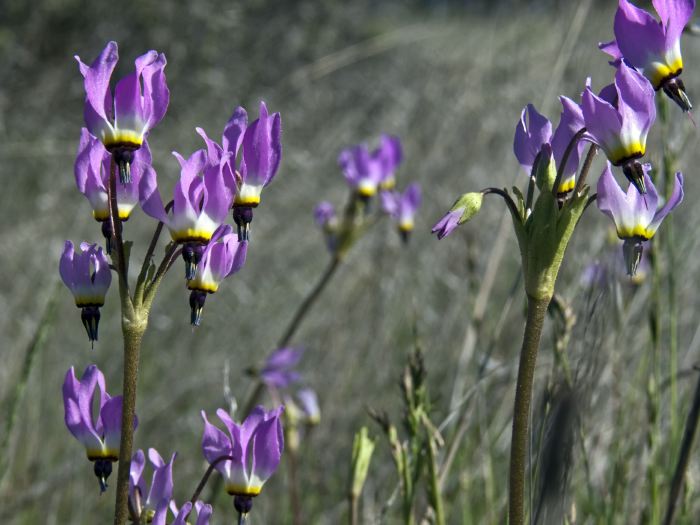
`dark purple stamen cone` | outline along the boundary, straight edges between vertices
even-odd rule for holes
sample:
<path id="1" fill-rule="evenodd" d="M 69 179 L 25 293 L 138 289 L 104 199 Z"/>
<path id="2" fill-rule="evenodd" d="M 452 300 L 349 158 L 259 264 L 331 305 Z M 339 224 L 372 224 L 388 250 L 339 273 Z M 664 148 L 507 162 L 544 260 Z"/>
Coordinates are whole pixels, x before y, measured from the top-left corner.
<path id="1" fill-rule="evenodd" d="M 102 233 L 105 239 L 105 250 L 107 255 L 111 255 L 113 246 L 113 239 L 114 237 L 111 224 L 111 222 L 109 219 L 102 221 Z M 116 221 L 117 227 L 121 234 L 122 228 L 121 221 Z"/>
<path id="2" fill-rule="evenodd" d="M 685 91 L 685 87 L 683 81 L 678 77 L 666 81 L 662 84 L 662 88 L 665 94 L 670 98 L 685 112 L 692 110 L 692 105 Z"/>
<path id="3" fill-rule="evenodd" d="M 112 462 L 109 460 L 99 459 L 94 462 L 94 472 L 99 481 L 101 493 L 105 492 L 108 486 L 106 482 L 112 472 Z"/>
<path id="4" fill-rule="evenodd" d="M 188 243 L 183 247 L 182 256 L 186 264 L 185 271 L 187 281 L 194 279 L 196 275 L 198 265 L 201 260 L 205 248 L 203 245 L 195 243 Z"/>
<path id="5" fill-rule="evenodd" d="M 640 194 L 643 195 L 647 193 L 644 177 L 644 171 L 641 163 L 636 158 L 628 161 L 622 166 L 624 174 L 631 184 L 633 184 Z"/>
<path id="6" fill-rule="evenodd" d="M 253 219 L 253 209 L 249 206 L 234 206 L 233 211 L 233 219 L 237 227 L 238 238 L 239 242 L 248 241 L 249 239 L 249 226 Z"/>
<path id="7" fill-rule="evenodd" d="M 189 300 L 190 305 L 191 309 L 191 326 L 200 326 L 201 320 L 202 312 L 206 299 L 207 293 L 199 290 L 192 290 Z"/>
<path id="8" fill-rule="evenodd" d="M 120 183 L 123 184 L 127 184 L 131 182 L 130 166 L 134 157 L 134 150 L 130 148 L 118 147 L 112 151 L 113 158 L 118 167 Z"/>
<path id="9" fill-rule="evenodd" d="M 234 507 L 239 514 L 239 519 L 238 521 L 239 525 L 245 523 L 245 519 L 247 514 L 252 510 L 253 502 L 252 497 L 246 496 L 234 496 Z"/>
<path id="10" fill-rule="evenodd" d="M 83 307 L 81 313 L 81 319 L 91 343 L 98 340 L 98 330 L 100 315 L 99 307 L 95 306 L 90 306 L 86 307 Z"/>
<path id="11" fill-rule="evenodd" d="M 640 263 L 643 252 L 643 239 L 639 238 L 634 238 L 632 239 L 626 239 L 623 244 L 623 253 L 627 268 L 627 276 L 633 277 L 636 275 L 638 267 Z"/>

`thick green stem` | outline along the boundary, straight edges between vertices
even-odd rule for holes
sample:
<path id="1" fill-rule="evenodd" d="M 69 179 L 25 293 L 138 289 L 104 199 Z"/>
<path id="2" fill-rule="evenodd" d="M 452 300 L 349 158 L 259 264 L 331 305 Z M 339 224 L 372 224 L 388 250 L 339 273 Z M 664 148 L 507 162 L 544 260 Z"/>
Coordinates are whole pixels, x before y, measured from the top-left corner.
<path id="1" fill-rule="evenodd" d="M 516 390 L 513 420 L 510 465 L 509 488 L 509 525 L 524 525 L 526 472 L 527 468 L 529 433 L 529 419 L 535 368 L 537 355 L 547 308 L 552 297 L 540 298 L 528 297 L 527 318 L 521 351 Z"/>
<path id="2" fill-rule="evenodd" d="M 147 325 L 146 320 L 123 318 L 122 327 L 124 342 L 123 393 L 122 410 L 122 423 L 117 482 L 114 525 L 125 525 L 128 514 L 128 489 L 130 465 L 130 461 L 132 454 L 136 398 L 141 341 Z"/>

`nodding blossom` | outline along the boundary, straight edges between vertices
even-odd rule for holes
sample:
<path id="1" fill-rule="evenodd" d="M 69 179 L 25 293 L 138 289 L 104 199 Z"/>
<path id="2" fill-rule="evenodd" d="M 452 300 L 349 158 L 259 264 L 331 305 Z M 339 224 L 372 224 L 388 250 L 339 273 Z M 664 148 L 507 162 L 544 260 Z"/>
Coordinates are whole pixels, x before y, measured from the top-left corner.
<path id="1" fill-rule="evenodd" d="M 303 412 L 306 417 L 307 424 L 315 425 L 321 422 L 321 413 L 317 394 L 312 388 L 303 388 L 296 393 L 296 397 Z"/>
<path id="2" fill-rule="evenodd" d="M 226 411 L 219 409 L 216 413 L 227 429 L 228 435 L 209 422 L 203 410 L 202 417 L 204 421 L 204 430 L 202 440 L 202 451 L 209 464 L 214 464 L 224 478 L 225 489 L 230 495 L 246 498 L 255 497 L 261 492 L 263 485 L 276 470 L 280 462 L 284 444 L 283 432 L 280 418 L 283 410 L 283 406 L 267 412 L 261 406 L 254 408 L 241 424 L 234 423 Z M 229 456 L 233 459 L 222 459 Z"/>
<path id="3" fill-rule="evenodd" d="M 105 149 L 102 143 L 85 128 L 82 128 L 76 160 L 74 166 L 74 172 L 77 188 L 88 200 L 93 210 L 93 217 L 102 224 L 102 231 L 106 241 L 106 251 L 110 255 L 113 235 L 109 218 L 110 214 L 110 205 L 108 201 L 108 193 L 111 165 L 111 156 Z M 130 169 L 131 177 L 129 182 L 117 185 L 116 189 L 117 207 L 117 214 L 120 221 L 127 221 L 139 200 L 139 184 L 143 174 L 154 169 L 151 166 L 151 152 L 145 140 L 142 147 L 135 151 Z"/>
<path id="4" fill-rule="evenodd" d="M 659 197 L 655 187 L 648 173 L 652 167 L 646 163 L 643 167 L 647 193 L 641 196 L 631 184 L 625 193 L 615 180 L 609 162 L 599 179 L 597 189 L 598 193 L 597 202 L 598 208 L 614 221 L 618 237 L 623 240 L 623 251 L 627 265 L 628 275 L 634 276 L 642 255 L 644 242 L 650 240 L 654 235 L 662 221 L 683 200 L 683 177 L 680 172 L 676 173 L 674 186 L 672 194 L 666 203 L 659 208 Z"/>
<path id="5" fill-rule="evenodd" d="M 159 505 L 163 501 L 169 502 L 172 498 L 173 488 L 173 463 L 177 454 L 173 454 L 167 464 L 157 451 L 151 447 L 148 451 L 148 459 L 153 471 L 150 486 L 147 485 L 145 473 L 146 459 L 143 450 L 138 450 L 133 456 L 130 464 L 129 485 L 129 506 L 142 523 L 151 523 Z"/>
<path id="6" fill-rule="evenodd" d="M 683 60 L 681 55 L 680 40 L 684 28 L 691 18 L 695 7 L 695 0 L 653 0 L 652 3 L 660 19 L 658 21 L 648 12 L 635 6 L 627 0 L 619 0 L 619 5 L 615 15 L 614 28 L 615 40 L 598 45 L 602 50 L 611 55 L 616 66 L 622 58 L 631 66 L 637 68 L 649 79 L 655 90 L 661 89 L 686 112 L 692 109 L 692 105 L 686 94 L 684 85 L 680 76 L 683 70 Z"/>
<path id="7" fill-rule="evenodd" d="M 562 108 L 559 123 L 556 129 L 552 133 L 552 126 L 549 120 L 538 112 L 532 104 L 528 104 L 523 110 L 515 131 L 514 142 L 514 154 L 527 175 L 533 175 L 533 167 L 538 157 L 544 162 L 554 162 L 554 167 L 558 168 L 572 139 L 585 127 L 581 107 L 568 97 L 559 97 Z M 570 152 L 566 165 L 563 169 L 562 177 L 556 193 L 563 195 L 574 189 L 581 153 L 586 144 L 580 139 Z"/>
<path id="8" fill-rule="evenodd" d="M 285 388 L 300 380 L 300 375 L 295 369 L 302 357 L 304 352 L 304 348 L 290 347 L 284 347 L 273 352 L 267 359 L 263 368 L 260 373 L 261 380 L 269 387 L 280 389 Z"/>
<path id="9" fill-rule="evenodd" d="M 219 228 L 204 249 L 201 258 L 198 271 L 194 278 L 187 282 L 187 286 L 191 291 L 189 302 L 191 307 L 191 325 L 200 326 L 202 313 L 207 295 L 215 293 L 224 279 L 240 270 L 244 265 L 247 253 L 248 241 L 239 242 L 237 236 L 233 234 L 231 226 L 225 225 Z"/>
<path id="10" fill-rule="evenodd" d="M 414 228 L 414 217 L 421 203 L 421 191 L 420 186 L 416 183 L 412 183 L 406 189 L 404 193 L 386 191 L 381 193 L 382 206 L 385 212 L 389 214 L 397 223 L 399 232 L 404 242 L 407 242 L 410 234 Z"/>
<path id="11" fill-rule="evenodd" d="M 403 153 L 401 143 L 398 137 L 386 134 L 382 134 L 380 140 L 380 145 L 372 154 L 374 158 L 378 161 L 381 172 L 381 177 L 379 185 L 379 189 L 384 190 L 393 190 L 396 184 L 395 172 L 402 161 Z"/>
<path id="12" fill-rule="evenodd" d="M 184 244 L 182 254 L 186 264 L 186 280 L 195 279 L 197 268 L 205 249 L 218 227 L 225 222 L 232 200 L 232 195 L 224 180 L 227 157 L 212 156 L 208 149 L 196 150 L 187 160 L 177 153 L 174 154 L 181 166 L 180 177 L 174 188 L 172 208 L 166 212 L 157 184 L 156 174 L 153 170 L 147 171 L 140 184 L 140 202 L 144 212 L 165 224 L 169 231 L 173 241 Z"/>
<path id="13" fill-rule="evenodd" d="M 595 95 L 589 85 L 584 92 L 582 106 L 584 119 L 587 131 L 593 139 L 605 152 L 611 163 L 616 166 L 622 166 L 624 174 L 640 193 L 646 193 L 644 172 L 638 159 L 645 155 L 647 135 L 656 117 L 656 111 L 653 87 L 645 77 L 623 62 L 618 66 L 614 84 L 605 88 L 600 95 Z"/>
<path id="14" fill-rule="evenodd" d="M 361 198 L 368 199 L 375 195 L 383 178 L 383 172 L 379 159 L 375 156 L 371 155 L 365 144 L 359 144 L 343 150 L 338 157 L 338 162 L 348 183 Z"/>
<path id="15" fill-rule="evenodd" d="M 169 510 L 176 518 L 170 525 L 188 525 L 193 522 L 187 520 L 193 509 L 193 505 L 189 501 L 185 503 L 178 509 L 173 501 L 162 500 L 159 504 L 152 521 L 150 525 L 166 525 L 167 515 Z M 209 525 L 211 516 L 213 512 L 212 506 L 203 502 L 198 500 L 194 505 L 194 509 L 197 514 L 197 519 L 194 525 Z"/>
<path id="16" fill-rule="evenodd" d="M 106 481 L 112 471 L 112 463 L 118 461 L 121 436 L 122 414 L 122 396 L 112 397 L 106 392 L 104 374 L 94 365 L 90 365 L 85 370 L 81 379 L 77 380 L 73 366 L 67 371 L 63 385 L 64 417 L 65 423 L 69 431 L 85 448 L 88 459 L 94 463 L 94 471 L 99 480 L 102 493 L 107 489 Z M 93 415 L 93 399 L 99 387 L 97 419 Z M 138 422 L 135 417 L 134 430 Z"/>
<path id="17" fill-rule="evenodd" d="M 166 64 L 165 55 L 153 50 L 149 51 L 135 60 L 135 70 L 117 82 L 113 94 L 110 89 L 110 80 L 118 59 L 118 51 L 116 41 L 108 43 L 101 53 L 90 66 L 82 62 L 79 57 L 75 56 L 84 79 L 86 98 L 84 113 L 85 123 L 91 134 L 98 138 L 112 155 L 118 167 L 121 183 L 130 182 L 130 166 L 134 157 L 134 152 L 140 148 L 149 132 L 164 116 L 169 103 L 169 92 L 163 70 Z"/>
<path id="18" fill-rule="evenodd" d="M 100 316 L 100 307 L 104 305 L 106 294 L 111 283 L 111 271 L 106 257 L 101 247 L 96 244 L 91 244 L 84 242 L 80 244 L 80 252 L 76 251 L 71 241 L 66 241 L 59 265 L 59 271 L 63 281 L 73 294 L 76 306 L 81 309 L 81 318 L 89 339 L 93 343 L 98 340 L 98 332 Z"/>

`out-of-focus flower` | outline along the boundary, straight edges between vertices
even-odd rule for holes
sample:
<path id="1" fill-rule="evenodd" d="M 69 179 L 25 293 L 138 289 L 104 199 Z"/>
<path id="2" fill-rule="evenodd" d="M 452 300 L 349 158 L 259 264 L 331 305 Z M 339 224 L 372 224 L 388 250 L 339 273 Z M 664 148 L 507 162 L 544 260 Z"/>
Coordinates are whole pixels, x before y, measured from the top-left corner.
<path id="1" fill-rule="evenodd" d="M 378 157 L 372 156 L 365 144 L 359 144 L 343 150 L 338 157 L 338 162 L 348 183 L 357 193 L 362 198 L 369 199 L 375 195 L 383 178 L 383 173 L 382 166 Z"/>
<path id="2" fill-rule="evenodd" d="M 404 193 L 386 191 L 381 193 L 382 206 L 385 212 L 397 221 L 398 228 L 404 242 L 407 242 L 414 227 L 414 217 L 421 203 L 421 191 L 420 186 L 416 183 L 412 183 L 406 189 Z"/>
<path id="3" fill-rule="evenodd" d="M 283 406 L 267 412 L 261 407 L 255 407 L 242 424 L 235 423 L 223 409 L 217 410 L 217 414 L 228 430 L 228 435 L 207 421 L 206 413 L 202 410 L 202 417 L 205 425 L 202 440 L 203 455 L 211 464 L 215 464 L 217 469 L 224 476 L 225 490 L 231 495 L 249 498 L 256 496 L 261 492 L 263 485 L 276 470 L 280 462 L 284 444 L 283 431 L 280 419 L 283 410 Z M 226 456 L 230 456 L 234 459 L 220 460 Z"/>
<path id="4" fill-rule="evenodd" d="M 223 150 L 230 155 L 230 168 L 227 174 L 227 182 L 235 196 L 233 203 L 233 219 L 238 228 L 239 241 L 249 240 L 249 224 L 253 217 L 253 209 L 259 205 L 262 191 L 274 178 L 278 170 L 282 155 L 281 132 L 281 117 L 279 113 L 269 115 L 265 103 L 260 101 L 259 118 L 247 125 L 247 112 L 241 107 L 236 108 L 224 131 Z M 242 146 L 242 155 L 237 154 Z"/>
<path id="5" fill-rule="evenodd" d="M 134 157 L 134 152 L 141 147 L 149 131 L 164 117 L 169 101 L 169 92 L 163 70 L 166 64 L 165 55 L 152 50 L 137 58 L 135 62 L 135 71 L 117 82 L 113 96 L 110 87 L 110 80 L 118 59 L 117 43 L 112 41 L 108 43 L 102 52 L 89 67 L 76 56 L 84 82 L 86 97 L 84 116 L 86 125 L 91 134 L 101 140 L 107 150 L 112 154 L 119 169 L 121 183 L 128 183 L 130 179 L 130 165 Z"/>
<path id="6" fill-rule="evenodd" d="M 474 217 L 480 210 L 483 200 L 483 195 L 481 192 L 465 193 L 454 203 L 452 207 L 435 225 L 432 229 L 430 233 L 436 233 L 440 240 L 447 236 L 460 225 Z"/>
<path id="7" fill-rule="evenodd" d="M 66 241 L 59 265 L 59 270 L 62 280 L 74 295 L 76 307 L 81 308 L 81 319 L 91 342 L 97 341 L 100 316 L 99 308 L 104 305 L 105 297 L 111 283 L 111 271 L 106 257 L 102 249 L 97 244 L 81 243 L 80 252 L 76 252 L 72 241 Z"/>
<path id="8" fill-rule="evenodd" d="M 379 185 L 379 189 L 387 191 L 394 189 L 396 182 L 395 173 L 397 168 L 402 161 L 403 153 L 401 143 L 398 137 L 382 133 L 379 147 L 373 152 L 372 156 L 378 161 L 381 171 L 381 177 Z"/>
<path id="9" fill-rule="evenodd" d="M 303 388 L 297 392 L 296 397 L 308 423 L 314 425 L 320 423 L 321 415 L 317 394 L 312 388 Z"/>
<path id="10" fill-rule="evenodd" d="M 264 366 L 260 373 L 260 379 L 269 387 L 278 388 L 286 388 L 293 383 L 299 381 L 300 375 L 295 369 L 304 353 L 304 348 L 286 347 L 277 350 L 268 357 Z"/>
<path id="11" fill-rule="evenodd" d="M 148 458 L 153 470 L 150 487 L 146 484 L 145 473 L 146 459 L 143 451 L 139 450 L 133 455 L 130 465 L 129 492 L 129 505 L 143 523 L 150 523 L 161 501 L 168 501 L 172 498 L 173 484 L 172 467 L 177 454 L 173 454 L 169 462 L 165 463 L 163 459 L 155 449 L 151 448 L 148 452 Z"/>
<path id="12" fill-rule="evenodd" d="M 624 192 L 615 180 L 608 163 L 598 182 L 598 195 L 597 200 L 598 208 L 614 221 L 619 239 L 624 239 L 623 250 L 627 265 L 628 275 L 634 276 L 640 261 L 643 250 L 643 242 L 652 238 L 662 221 L 683 199 L 683 177 L 680 172 L 676 173 L 676 178 L 672 194 L 668 201 L 661 207 L 657 209 L 659 202 L 659 196 L 647 172 L 652 168 L 648 164 L 643 166 L 646 185 L 648 190 L 646 195 L 641 195 L 631 186 Z"/>
<path id="13" fill-rule="evenodd" d="M 180 178 L 174 189 L 172 209 L 166 213 L 157 184 L 156 174 L 153 170 L 147 171 L 140 184 L 140 203 L 145 213 L 162 222 L 167 226 L 174 241 L 184 244 L 182 254 L 186 264 L 186 279 L 191 281 L 195 277 L 198 265 L 203 255 L 205 247 L 219 226 L 225 222 L 232 200 L 232 193 L 225 183 L 223 173 L 226 167 L 227 157 L 211 156 L 207 149 L 195 151 L 186 161 L 180 154 L 174 153 L 181 166 Z"/>
<path id="14" fill-rule="evenodd" d="M 90 134 L 86 128 L 82 128 L 76 160 L 74 166 L 74 172 L 77 188 L 89 201 L 93 210 L 93 217 L 102 224 L 102 231 L 106 241 L 106 252 L 111 254 L 111 240 L 113 236 L 109 219 L 109 213 L 108 190 L 111 165 L 111 156 L 97 138 Z M 120 220 L 124 221 L 128 220 L 133 209 L 139 201 L 139 184 L 144 172 L 154 170 L 151 166 L 151 154 L 147 143 L 144 139 L 143 146 L 134 152 L 130 170 L 131 178 L 129 182 L 117 185 L 117 213 Z"/>
<path id="15" fill-rule="evenodd" d="M 327 248 L 331 253 L 335 252 L 337 244 L 337 239 L 336 235 L 339 224 L 338 218 L 333 204 L 327 201 L 321 201 L 314 209 L 314 220 L 318 227 L 322 229 L 326 242 Z"/>
<path id="16" fill-rule="evenodd" d="M 542 163 L 553 161 L 551 181 L 540 178 L 537 182 L 541 189 L 545 182 L 553 184 L 556 171 L 563 159 L 566 151 L 570 143 L 575 136 L 584 126 L 582 111 L 579 105 L 569 98 L 561 96 L 560 100 L 562 107 L 559 124 L 552 134 L 551 122 L 536 110 L 532 104 L 528 104 L 523 110 L 515 131 L 514 142 L 514 152 L 517 159 L 528 176 L 533 175 L 533 167 L 539 156 Z M 586 143 L 579 141 L 571 151 L 563 171 L 557 193 L 565 194 L 574 189 L 576 175 L 582 151 Z"/>
<path id="17" fill-rule="evenodd" d="M 192 510 L 192 503 L 188 501 L 178 509 L 173 501 L 161 500 L 159 503 L 152 521 L 151 525 L 166 525 L 168 510 L 175 516 L 175 520 L 171 522 L 171 525 L 187 525 L 190 523 L 187 519 Z M 194 505 L 197 515 L 197 520 L 194 525 L 209 525 L 211 516 L 213 511 L 212 506 L 203 502 L 198 500 Z"/>
<path id="18" fill-rule="evenodd" d="M 646 193 L 644 172 L 638 159 L 645 154 L 647 134 L 655 119 L 656 113 L 653 87 L 643 75 L 622 62 L 615 75 L 614 92 L 610 86 L 599 96 L 595 95 L 589 86 L 584 90 L 582 108 L 586 127 L 588 132 L 599 146 L 604 150 L 611 163 L 616 166 L 622 166 L 624 174 L 640 193 Z M 610 98 L 616 92 L 615 101 Z"/>
<path id="19" fill-rule="evenodd" d="M 202 311 L 207 295 L 215 293 L 223 280 L 227 277 L 239 271 L 245 263 L 248 241 L 239 242 L 237 236 L 232 233 L 232 228 L 226 224 L 218 228 L 204 250 L 199 263 L 199 270 L 193 279 L 187 281 L 187 286 L 191 291 L 190 297 L 191 315 L 191 325 L 200 326 Z"/>
<path id="20" fill-rule="evenodd" d="M 104 376 L 96 365 L 89 365 L 80 380 L 76 378 L 74 368 L 70 368 L 66 374 L 63 386 L 64 416 L 66 426 L 73 436 L 85 447 L 88 459 L 94 462 L 94 471 L 99 480 L 102 492 L 107 489 L 106 481 L 112 470 L 112 463 L 118 461 L 121 434 L 122 396 L 111 397 L 106 391 Z M 97 419 L 93 421 L 93 399 L 99 386 L 99 407 Z M 134 430 L 137 426 L 137 421 L 135 417 Z"/>
<path id="21" fill-rule="evenodd" d="M 680 45 L 680 39 L 684 28 L 692 16 L 696 0 L 653 0 L 653 5 L 661 21 L 658 21 L 646 11 L 635 6 L 627 0 L 619 0 L 619 6 L 616 12 L 614 24 L 615 41 L 600 44 L 601 49 L 611 55 L 617 66 L 622 58 L 631 66 L 641 70 L 652 84 L 655 90 L 663 89 L 665 93 L 686 112 L 693 108 L 685 92 L 685 87 L 680 77 L 683 67 Z"/>

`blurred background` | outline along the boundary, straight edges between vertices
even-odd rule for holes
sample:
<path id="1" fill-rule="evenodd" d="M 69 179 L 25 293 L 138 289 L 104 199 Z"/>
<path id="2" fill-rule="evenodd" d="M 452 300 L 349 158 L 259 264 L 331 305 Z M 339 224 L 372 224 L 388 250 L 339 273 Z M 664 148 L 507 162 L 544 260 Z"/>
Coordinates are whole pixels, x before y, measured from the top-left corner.
<path id="1" fill-rule="evenodd" d="M 135 446 L 179 453 L 175 466 L 175 496 L 179 503 L 190 495 L 206 467 L 200 448 L 202 422 L 198 411 L 227 407 L 226 389 L 241 403 L 252 382 L 244 371 L 261 363 L 328 262 L 322 235 L 313 224 L 312 208 L 322 198 L 342 207 L 348 190 L 336 161 L 340 148 L 366 140 L 373 146 L 382 131 L 401 137 L 405 159 L 397 174 L 399 188 L 418 180 L 425 197 L 410 244 L 403 246 L 390 220 L 381 221 L 356 245 L 292 341 L 307 350 L 299 367 L 305 384 L 319 392 L 322 422 L 303 436 L 298 462 L 304 522 L 327 524 L 345 520 L 352 435 L 364 424 L 379 439 L 361 507 L 363 523 L 399 523 L 396 476 L 387 444 L 367 414 L 367 406 L 387 411 L 398 425 L 402 410 L 398 378 L 417 337 L 423 347 L 434 420 L 449 443 L 461 429 L 456 455 L 444 488 L 448 523 L 502 523 L 506 500 L 510 421 L 524 310 L 517 249 L 500 200 L 487 198 L 480 216 L 440 243 L 428 232 L 459 194 L 489 186 L 525 185 L 512 151 L 513 132 L 523 106 L 532 102 L 556 123 L 561 93 L 576 99 L 589 75 L 596 90 L 612 80 L 612 70 L 596 43 L 611 39 L 615 1 L 420 1 L 404 2 L 153 0 L 109 2 L 1 0 L 0 5 L 0 296 L 0 519 L 7 524 L 111 523 L 113 488 L 102 498 L 82 448 L 65 429 L 60 391 L 66 369 L 96 363 L 106 374 L 109 393 L 120 392 L 122 347 L 115 285 L 102 312 L 100 340 L 91 351 L 70 292 L 58 283 L 58 260 L 65 239 L 103 242 L 87 201 L 75 190 L 73 163 L 82 121 L 83 85 L 73 54 L 90 63 L 109 39 L 119 42 L 118 78 L 131 69 L 135 57 L 152 48 L 166 53 L 171 102 L 166 117 L 148 137 L 160 183 L 170 189 L 179 173 L 171 150 L 188 154 L 202 145 L 196 125 L 217 139 L 235 106 L 243 105 L 255 116 L 259 99 L 282 115 L 284 152 L 281 168 L 256 213 L 246 267 L 208 299 L 201 328 L 192 331 L 180 260 L 161 287 L 144 342 L 137 411 L 140 419 Z M 608 220 L 591 206 L 574 238 L 557 285 L 563 303 L 569 307 L 566 350 L 573 380 L 576 445 L 564 443 L 554 505 L 580 523 L 653 523 L 650 495 L 655 490 L 663 505 L 696 375 L 691 371 L 699 356 L 697 283 L 699 279 L 695 167 L 700 159 L 693 125 L 672 105 L 668 133 L 686 177 L 686 200 L 674 215 L 675 232 L 653 275 L 635 285 L 613 272 L 591 289 L 581 275 L 592 261 L 609 261 Z M 544 405 L 555 406 L 563 373 L 558 353 L 561 322 L 553 319 L 543 339 L 535 398 L 534 429 L 544 433 L 547 419 L 537 416 Z M 251 523 L 291 523 L 284 463 L 255 503 Z M 125 226 L 125 237 L 134 242 L 131 271 L 136 273 L 155 223 L 138 209 Z M 666 282 L 677 281 L 677 379 L 671 396 Z M 700 99 L 700 40 L 684 36 L 685 82 L 691 98 Z M 696 523 L 700 505 L 693 489 L 700 465 L 694 454 L 680 523 Z M 231 523 L 234 512 L 226 495 L 203 494 L 215 504 L 213 524 Z M 650 136 L 650 159 L 660 166 L 661 130 L 657 124 Z M 56 307 L 45 323 L 41 318 L 53 296 Z M 534 504 L 552 490 L 535 487 Z M 598 158 L 591 175 L 594 181 L 603 164 Z M 39 331 L 46 342 L 32 346 Z"/>

